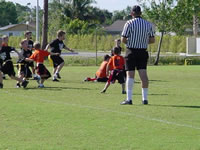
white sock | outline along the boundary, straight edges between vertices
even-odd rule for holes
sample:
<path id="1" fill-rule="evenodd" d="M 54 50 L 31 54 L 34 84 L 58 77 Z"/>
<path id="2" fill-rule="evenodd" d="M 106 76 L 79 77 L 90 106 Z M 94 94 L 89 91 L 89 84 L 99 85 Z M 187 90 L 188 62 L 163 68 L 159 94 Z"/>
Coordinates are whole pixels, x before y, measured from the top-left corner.
<path id="1" fill-rule="evenodd" d="M 142 88 L 142 100 L 144 101 L 145 100 L 149 100 L 147 99 L 148 93 L 148 88 Z"/>
<path id="2" fill-rule="evenodd" d="M 127 98 L 128 101 L 132 100 L 132 96 L 134 83 L 134 79 L 132 78 L 127 78 L 126 83 L 127 97 Z"/>
<path id="3" fill-rule="evenodd" d="M 53 76 L 53 80 L 57 78 L 57 75 L 55 73 Z"/>

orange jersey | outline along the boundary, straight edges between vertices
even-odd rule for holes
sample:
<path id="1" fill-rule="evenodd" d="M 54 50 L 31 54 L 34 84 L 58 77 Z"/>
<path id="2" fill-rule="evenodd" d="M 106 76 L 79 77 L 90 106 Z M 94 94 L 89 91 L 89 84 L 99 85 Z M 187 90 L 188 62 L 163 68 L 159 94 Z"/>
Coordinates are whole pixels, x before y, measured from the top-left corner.
<path id="1" fill-rule="evenodd" d="M 47 51 L 41 50 L 35 50 L 34 52 L 29 58 L 34 60 L 35 62 L 39 63 L 43 63 L 44 62 L 44 58 L 48 56 L 49 55 L 51 54 Z"/>
<path id="2" fill-rule="evenodd" d="M 123 70 L 124 69 L 125 61 L 123 57 L 124 56 L 117 55 L 115 55 L 111 57 L 108 64 L 110 68 L 114 69 L 118 69 Z"/>
<path id="3" fill-rule="evenodd" d="M 100 67 L 96 73 L 96 75 L 98 78 L 102 78 L 107 77 L 106 74 L 106 70 L 108 62 L 107 61 L 103 61 L 100 66 Z"/>

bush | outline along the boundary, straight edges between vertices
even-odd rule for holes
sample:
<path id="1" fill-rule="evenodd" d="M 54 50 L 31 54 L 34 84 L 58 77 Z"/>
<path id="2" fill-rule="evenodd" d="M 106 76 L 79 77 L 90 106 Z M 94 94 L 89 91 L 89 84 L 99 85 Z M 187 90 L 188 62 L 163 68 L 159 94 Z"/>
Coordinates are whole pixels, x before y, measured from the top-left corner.
<path id="1" fill-rule="evenodd" d="M 96 35 L 94 34 L 87 34 L 83 35 L 75 34 L 68 34 L 65 42 L 67 46 L 68 46 L 71 48 L 76 49 L 79 51 L 91 51 L 95 52 L 96 50 Z M 186 37 L 182 36 L 175 36 L 165 35 L 163 39 L 162 47 L 161 48 L 161 52 L 170 52 L 174 53 L 181 52 L 186 52 Z M 114 40 L 117 38 L 119 38 L 119 36 L 105 35 L 97 35 L 97 50 L 100 51 L 107 51 L 113 48 L 114 44 Z M 22 39 L 24 39 L 24 37 L 23 36 L 19 37 L 15 37 L 11 36 L 9 39 L 9 45 L 14 47 L 19 48 L 19 44 Z M 156 41 L 155 43 L 150 45 L 149 47 L 149 51 L 154 52 L 156 52 L 159 41 L 160 36 L 156 36 Z M 48 37 L 49 42 L 56 38 L 56 34 L 55 36 L 52 36 L 52 35 Z M 122 47 L 123 51 L 126 49 L 124 44 L 122 44 Z"/>

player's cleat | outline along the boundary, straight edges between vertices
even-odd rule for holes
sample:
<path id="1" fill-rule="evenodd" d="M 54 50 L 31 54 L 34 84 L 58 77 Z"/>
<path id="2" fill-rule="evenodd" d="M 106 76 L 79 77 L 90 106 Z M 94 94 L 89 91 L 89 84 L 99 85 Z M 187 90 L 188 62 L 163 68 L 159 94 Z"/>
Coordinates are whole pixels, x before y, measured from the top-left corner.
<path id="1" fill-rule="evenodd" d="M 101 91 L 101 93 L 105 93 L 107 91 L 105 89 Z"/>
<path id="2" fill-rule="evenodd" d="M 16 86 L 16 88 L 20 88 L 21 87 L 20 83 L 17 83 Z"/>
<path id="3" fill-rule="evenodd" d="M 56 73 L 57 78 L 61 79 L 61 77 L 59 73 Z"/>
<path id="4" fill-rule="evenodd" d="M 59 80 L 55 78 L 56 79 L 51 80 L 54 82 L 59 82 Z"/>
<path id="5" fill-rule="evenodd" d="M 90 78 L 88 77 L 84 79 L 84 83 L 85 82 L 89 81 Z"/>
<path id="6" fill-rule="evenodd" d="M 148 100 L 144 100 L 143 99 L 142 104 L 147 105 L 148 105 Z"/>
<path id="7" fill-rule="evenodd" d="M 132 105 L 132 100 L 127 101 L 129 100 L 125 100 L 123 101 L 119 104 L 124 105 Z"/>
<path id="8" fill-rule="evenodd" d="M 122 91 L 122 94 L 126 94 L 126 91 Z"/>
<path id="9" fill-rule="evenodd" d="M 0 84 L 0 88 L 3 88 L 3 84 L 1 82 Z"/>
<path id="10" fill-rule="evenodd" d="M 42 84 L 38 85 L 38 88 L 44 88 L 44 86 L 45 85 Z"/>
<path id="11" fill-rule="evenodd" d="M 24 88 L 26 88 L 29 82 L 25 80 L 22 82 L 23 89 Z"/>

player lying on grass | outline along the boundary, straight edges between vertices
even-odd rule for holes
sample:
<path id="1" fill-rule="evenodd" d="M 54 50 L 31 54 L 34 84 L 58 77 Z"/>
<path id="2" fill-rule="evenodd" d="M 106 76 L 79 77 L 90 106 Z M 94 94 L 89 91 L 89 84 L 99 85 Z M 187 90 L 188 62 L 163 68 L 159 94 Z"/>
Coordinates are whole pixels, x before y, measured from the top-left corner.
<path id="1" fill-rule="evenodd" d="M 101 64 L 95 75 L 95 78 L 92 78 L 88 77 L 83 81 L 92 81 L 103 82 L 107 82 L 108 79 L 106 74 L 106 70 L 110 57 L 109 55 L 105 55 L 104 58 L 104 60 Z"/>
<path id="2" fill-rule="evenodd" d="M 51 53 L 45 50 L 41 50 L 41 46 L 39 42 L 35 42 L 34 44 L 34 48 L 35 50 L 33 54 L 28 58 L 26 58 L 23 60 L 32 62 L 34 61 L 36 62 L 36 66 L 37 74 L 39 75 L 38 80 L 37 79 L 39 86 L 38 84 L 38 88 L 44 88 L 44 81 L 48 79 L 48 78 L 52 76 L 51 75 L 49 71 L 47 69 L 43 63 L 44 63 L 44 58 L 50 55 L 52 55 L 57 56 L 61 54 L 57 53 L 52 53 L 51 51 Z"/>
<path id="3" fill-rule="evenodd" d="M 10 78 L 17 81 L 22 84 L 22 85 L 25 89 L 28 83 L 28 81 L 22 79 L 15 76 L 15 73 L 13 64 L 12 59 L 10 55 L 11 52 L 13 51 L 17 53 L 19 57 L 19 58 L 23 58 L 22 57 L 19 52 L 12 47 L 6 45 L 2 46 L 2 41 L 1 39 L 0 46 L 0 71 L 4 74 L 8 74 Z M 3 87 L 3 84 L 2 81 L 0 87 L 4 88 Z"/>
<path id="4" fill-rule="evenodd" d="M 101 93 L 105 93 L 107 89 L 110 85 L 110 83 L 115 83 L 115 80 L 119 80 L 118 81 L 122 86 L 122 94 L 126 94 L 125 87 L 125 81 L 124 68 L 125 62 L 124 58 L 119 54 L 121 53 L 119 48 L 117 47 L 116 46 L 113 50 L 114 54 L 114 56 L 112 56 L 108 63 L 106 71 L 106 75 L 110 77 L 109 78 L 104 88 L 101 92 Z M 112 70 L 109 76 L 109 73 L 110 67 L 112 67 Z"/>

